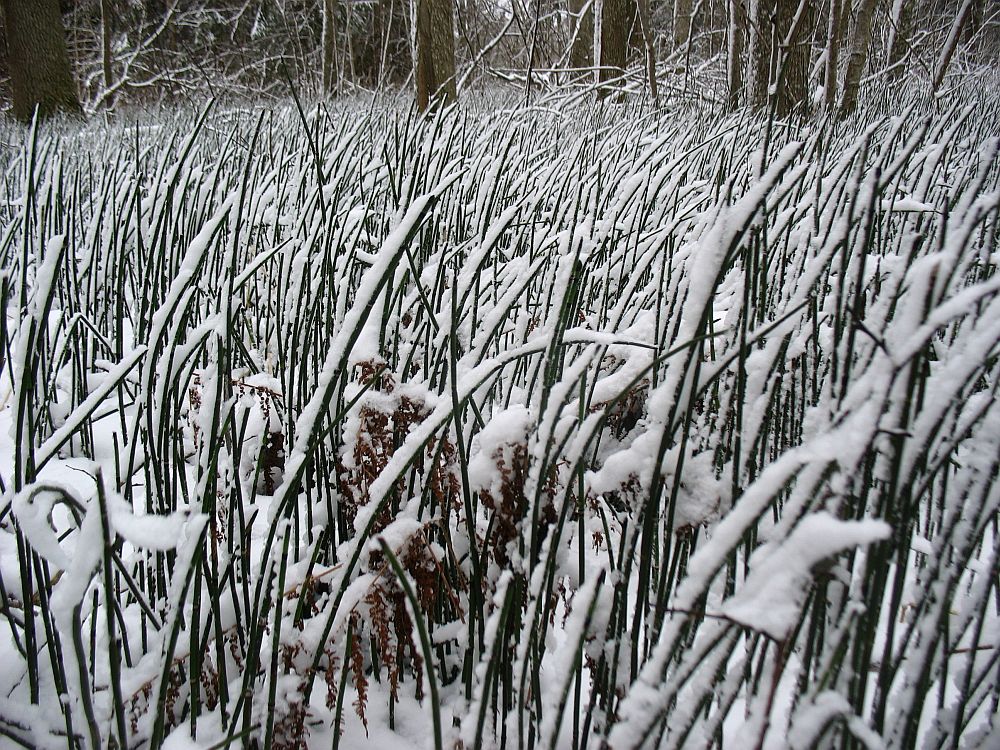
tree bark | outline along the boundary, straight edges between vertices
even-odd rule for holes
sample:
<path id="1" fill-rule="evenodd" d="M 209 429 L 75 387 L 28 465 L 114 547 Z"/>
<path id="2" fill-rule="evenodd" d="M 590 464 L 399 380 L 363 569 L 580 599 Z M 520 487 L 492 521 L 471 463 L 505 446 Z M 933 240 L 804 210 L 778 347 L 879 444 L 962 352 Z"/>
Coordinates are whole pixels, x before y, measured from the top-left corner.
<path id="1" fill-rule="evenodd" d="M 424 112 L 436 97 L 445 105 L 457 100 L 454 54 L 454 26 L 452 0 L 413 0 L 415 7 L 414 39 L 415 73 L 417 108 Z"/>
<path id="2" fill-rule="evenodd" d="M 839 56 L 842 39 L 842 0 L 830 0 L 826 47 L 826 58 L 824 74 L 824 105 L 829 112 L 835 108 L 838 86 Z"/>
<path id="3" fill-rule="evenodd" d="M 729 0 L 727 5 L 728 15 L 728 41 L 727 64 L 728 102 L 729 109 L 735 109 L 740 105 L 743 94 L 744 78 L 743 74 L 744 58 L 744 48 L 747 22 L 746 15 L 746 8 L 742 0 Z"/>
<path id="4" fill-rule="evenodd" d="M 322 45 L 323 52 L 322 65 L 322 73 L 323 89 L 326 94 L 333 94 L 337 86 L 336 55 L 336 0 L 323 0 L 323 12 Z"/>
<path id="5" fill-rule="evenodd" d="M 48 117 L 58 112 L 79 113 L 81 108 L 68 57 L 61 14 L 58 0 L 0 0 L 8 47 L 8 63 L 12 89 L 14 116 L 23 121 L 30 121 L 37 106 L 39 117 Z"/>
<path id="6" fill-rule="evenodd" d="M 887 55 L 886 64 L 890 80 L 897 81 L 901 79 L 904 69 L 903 62 L 909 50 L 916 4 L 907 0 L 894 0 L 891 11 L 891 21 L 890 36 L 887 46 Z"/>
<path id="7" fill-rule="evenodd" d="M 754 30 L 751 38 L 752 46 L 751 60 L 752 64 L 751 106 L 759 108 L 773 104 L 775 114 L 780 117 L 787 116 L 798 110 L 808 110 L 808 76 L 811 53 L 811 33 L 814 22 L 814 12 L 810 0 L 757 0 L 754 9 Z"/>
<path id="8" fill-rule="evenodd" d="M 599 67 L 598 79 L 600 84 L 598 90 L 600 96 L 606 96 L 618 88 L 621 83 L 612 83 L 623 75 L 628 59 L 628 51 L 632 28 L 636 18 L 636 6 L 633 0 L 604 0 L 601 4 L 600 42 L 598 63 Z"/>
<path id="9" fill-rule="evenodd" d="M 777 8 L 777 38 L 781 41 L 780 56 L 776 61 L 776 91 L 775 114 L 783 118 L 797 111 L 805 113 L 809 107 L 808 77 L 811 58 L 811 34 L 815 19 L 812 0 L 779 0 Z"/>
<path id="10" fill-rule="evenodd" d="M 570 50 L 570 66 L 575 69 L 591 68 L 594 63 L 594 4 L 592 0 L 568 0 L 568 8 L 573 17 L 573 33 Z"/>
<path id="11" fill-rule="evenodd" d="M 750 70 L 749 102 L 752 107 L 759 108 L 766 107 L 771 76 L 775 12 L 775 0 L 751 0 Z"/>
<path id="12" fill-rule="evenodd" d="M 674 48 L 679 49 L 690 40 L 692 25 L 692 4 L 691 0 L 675 0 L 674 5 L 674 15 L 673 34 Z"/>
<path id="13" fill-rule="evenodd" d="M 862 0 L 858 8 L 851 30 L 847 64 L 844 79 L 840 110 L 843 115 L 848 115 L 856 111 L 861 78 L 867 62 L 868 52 L 872 36 L 872 23 L 877 0 Z"/>
<path id="14" fill-rule="evenodd" d="M 973 0 L 969 13 L 969 17 L 964 28 L 963 40 L 966 44 L 972 42 L 977 34 L 981 29 L 986 18 L 986 0 Z"/>
<path id="15" fill-rule="evenodd" d="M 654 102 L 658 102 L 658 89 L 656 75 L 656 60 L 650 8 L 650 0 L 638 0 L 637 4 L 638 18 L 640 23 L 644 45 L 647 77 L 651 97 Z"/>
<path id="16" fill-rule="evenodd" d="M 110 0 L 101 0 L 100 6 L 101 10 L 102 65 L 103 80 L 105 89 L 109 89 L 113 86 L 112 67 L 111 32 L 111 13 Z"/>
<path id="17" fill-rule="evenodd" d="M 932 97 L 941 86 L 955 52 L 964 27 L 971 13 L 972 0 L 964 0 L 958 11 L 943 50 L 936 69 L 931 91 Z"/>

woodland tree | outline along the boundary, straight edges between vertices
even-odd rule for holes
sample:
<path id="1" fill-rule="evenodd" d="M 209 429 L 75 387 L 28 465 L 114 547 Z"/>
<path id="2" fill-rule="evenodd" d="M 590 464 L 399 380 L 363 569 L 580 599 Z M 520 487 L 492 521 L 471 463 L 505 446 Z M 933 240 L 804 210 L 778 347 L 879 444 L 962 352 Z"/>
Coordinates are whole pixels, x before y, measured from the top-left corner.
<path id="1" fill-rule="evenodd" d="M 80 111 L 80 105 L 68 58 L 63 24 L 58 0 L 1 0 L 0 4 L 7 40 L 7 54 L 12 93 L 14 115 L 24 121 L 30 120 L 37 108 L 40 117 L 48 117 L 59 111 L 75 113 Z"/>
<path id="2" fill-rule="evenodd" d="M 679 48 L 688 43 L 691 34 L 692 24 L 692 15 L 693 9 L 691 0 L 674 0 L 673 44 L 675 48 Z"/>
<path id="3" fill-rule="evenodd" d="M 828 7 L 826 46 L 824 74 L 824 106 L 829 111 L 835 107 L 838 85 L 838 72 L 839 54 L 842 35 L 843 21 L 842 11 L 844 0 L 830 0 Z"/>
<path id="4" fill-rule="evenodd" d="M 110 89 L 113 84 L 112 61 L 112 47 L 111 38 L 112 34 L 111 23 L 111 16 L 112 14 L 110 0 L 101 0 L 100 11 L 101 9 L 101 16 L 102 69 L 104 85 L 106 89 Z"/>
<path id="5" fill-rule="evenodd" d="M 322 80 L 324 93 L 332 93 L 337 85 L 336 74 L 336 0 L 323 0 L 322 55 Z"/>
<path id="6" fill-rule="evenodd" d="M 637 7 L 634 0 L 602 0 L 599 4 L 600 14 L 599 49 L 598 64 L 599 94 L 604 96 L 612 91 L 623 74 L 628 61 L 630 39 L 632 30 L 637 21 Z"/>
<path id="7" fill-rule="evenodd" d="M 437 96 L 446 104 L 457 99 L 455 72 L 454 27 L 452 0 L 413 0 L 415 6 L 414 43 L 414 65 L 417 106 L 423 112 Z"/>
<path id="8" fill-rule="evenodd" d="M 568 8 L 571 18 L 570 67 L 576 69 L 592 68 L 594 61 L 594 0 L 568 0 Z"/>
<path id="9" fill-rule="evenodd" d="M 811 40 L 815 15 L 810 0 L 758 0 L 753 4 L 751 14 L 750 105 L 759 108 L 772 105 L 777 116 L 785 116 L 808 107 L 808 76 L 811 57 Z"/>
<path id="10" fill-rule="evenodd" d="M 867 62 L 869 47 L 871 43 L 872 29 L 872 23 L 878 0 L 861 0 L 857 7 L 851 26 L 847 63 L 844 79 L 841 103 L 841 110 L 843 114 L 849 114 L 856 109 L 861 78 Z"/>
<path id="11" fill-rule="evenodd" d="M 932 84 L 932 93 L 936 93 L 942 84 L 956 50 L 963 31 L 969 21 L 974 3 L 974 0 L 964 0 L 958 10 L 956 14 L 936 67 Z"/>
<path id="12" fill-rule="evenodd" d="M 890 17 L 890 34 L 887 46 L 887 72 L 890 80 L 899 80 L 905 71 L 903 63 L 908 55 L 913 22 L 915 17 L 916 4 L 908 0 L 893 0 Z"/>
<path id="13" fill-rule="evenodd" d="M 815 20 L 813 0 L 778 0 L 776 18 L 777 38 L 781 40 L 780 53 L 775 62 L 775 111 L 778 116 L 786 116 L 794 112 L 805 113 L 809 106 L 808 78 L 812 52 L 811 42 Z"/>
<path id="14" fill-rule="evenodd" d="M 656 60 L 655 45 L 650 8 L 650 0 L 637 0 L 637 14 L 643 38 L 647 81 L 652 99 L 658 102 L 658 91 L 656 73 Z"/>
<path id="15" fill-rule="evenodd" d="M 775 0 L 752 0 L 750 7 L 750 42 L 748 66 L 749 80 L 748 105 L 757 108 L 762 108 L 767 104 L 772 61 L 772 41 L 774 34 L 774 23 Z"/>
<path id="16" fill-rule="evenodd" d="M 0 0 L 6 23 L 0 26 L 0 36 L 7 36 L 7 71 L 0 70 L 0 95 L 16 101 L 23 118 L 39 103 L 44 114 L 54 109 L 78 110 L 78 95 L 88 111 L 127 102 L 182 97 L 211 88 L 213 92 L 273 101 L 287 97 L 289 79 L 305 93 L 381 89 L 414 76 L 418 104 L 424 108 L 437 96 L 446 101 L 482 74 L 538 92 L 568 80 L 589 81 L 595 68 L 598 95 L 629 89 L 645 79 L 653 98 L 669 77 L 683 75 L 670 95 L 770 110 L 780 116 L 808 111 L 815 88 L 826 110 L 849 114 L 866 97 L 864 81 L 870 80 L 875 88 L 911 76 L 925 81 L 925 91 L 942 89 L 952 68 L 988 64 L 1000 51 L 1000 24 L 987 0 L 549 0 L 462 0 L 368 0 L 364 3 L 317 0 Z M 59 6 L 66 35 L 61 45 L 48 41 L 59 28 Z M 674 50 L 670 67 L 657 69 L 657 55 Z M 724 92 L 713 84 L 725 76 Z M 37 32 L 46 39 L 23 41 Z"/>
<path id="17" fill-rule="evenodd" d="M 728 105 L 730 109 L 735 109 L 740 105 L 743 95 L 744 79 L 744 52 L 747 27 L 746 10 L 743 0 L 728 0 L 727 9 L 728 17 L 727 40 L 728 38 L 727 65 Z"/>

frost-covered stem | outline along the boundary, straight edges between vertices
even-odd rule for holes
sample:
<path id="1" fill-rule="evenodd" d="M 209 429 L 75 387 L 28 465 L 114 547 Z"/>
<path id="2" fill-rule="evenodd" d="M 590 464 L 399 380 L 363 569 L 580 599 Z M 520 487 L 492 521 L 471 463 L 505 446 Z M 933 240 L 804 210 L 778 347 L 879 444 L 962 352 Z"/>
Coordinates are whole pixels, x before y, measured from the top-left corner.
<path id="1" fill-rule="evenodd" d="M 121 653 L 122 641 L 117 633 L 115 621 L 115 610 L 118 605 L 112 565 L 115 541 L 111 531 L 106 490 L 101 470 L 99 467 L 96 474 L 97 499 L 101 516 L 101 526 L 103 541 L 103 561 L 102 568 L 103 578 L 104 616 L 106 623 L 109 666 L 109 680 L 112 697 L 112 710 L 119 748 L 128 748 L 128 733 L 126 727 L 126 712 L 122 691 L 121 668 Z M 97 617 L 96 610 L 91 616 Z"/>

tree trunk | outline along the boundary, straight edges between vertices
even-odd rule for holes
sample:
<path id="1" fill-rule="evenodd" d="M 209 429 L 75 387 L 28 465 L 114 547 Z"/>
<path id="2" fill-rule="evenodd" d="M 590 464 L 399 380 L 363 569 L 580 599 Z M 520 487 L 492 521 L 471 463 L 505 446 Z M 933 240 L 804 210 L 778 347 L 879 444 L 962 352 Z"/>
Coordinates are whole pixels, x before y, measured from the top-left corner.
<path id="1" fill-rule="evenodd" d="M 981 29 L 986 19 L 986 0 L 973 0 L 970 8 L 968 20 L 964 27 L 963 42 L 967 44 L 973 41 L 975 37 Z"/>
<path id="2" fill-rule="evenodd" d="M 735 109 L 740 105 L 743 92 L 744 78 L 743 74 L 745 37 L 747 23 L 745 7 L 742 0 L 729 0 L 727 7 L 728 11 L 728 44 L 727 63 L 728 105 L 730 109 Z"/>
<path id="3" fill-rule="evenodd" d="M 964 27 L 971 13 L 972 0 L 964 0 L 958 11 L 943 50 L 936 69 L 931 91 L 932 97 L 941 86 L 956 49 Z"/>
<path id="4" fill-rule="evenodd" d="M 593 0 L 568 0 L 568 8 L 573 17 L 572 26 L 572 37 L 570 51 L 570 66 L 575 69 L 582 69 L 591 68 L 594 63 L 594 23 Z"/>
<path id="5" fill-rule="evenodd" d="M 842 0 L 830 0 L 826 48 L 826 60 L 824 74 L 824 105 L 828 111 L 833 111 L 836 101 L 838 82 L 839 56 L 842 39 Z"/>
<path id="6" fill-rule="evenodd" d="M 674 5 L 674 15 L 673 34 L 674 48 L 679 49 L 690 40 L 692 24 L 692 4 L 691 0 L 675 0 Z"/>
<path id="7" fill-rule="evenodd" d="M 112 71 L 111 26 L 111 13 L 110 0 L 101 0 L 100 6 L 101 10 L 102 67 L 104 87 L 106 90 L 111 88 L 113 84 Z"/>
<path id="8" fill-rule="evenodd" d="M 750 70 L 750 91 L 749 102 L 752 107 L 759 108 L 766 106 L 768 99 L 768 93 L 771 77 L 775 11 L 775 0 L 751 0 Z"/>
<path id="9" fill-rule="evenodd" d="M 606 96 L 620 86 L 620 79 L 623 74 L 627 63 L 629 42 L 636 15 L 636 7 L 633 0 L 604 0 L 601 4 L 601 13 L 599 37 L 600 41 L 598 64 L 599 68 L 598 78 L 600 85 L 597 91 L 601 97 Z"/>
<path id="10" fill-rule="evenodd" d="M 658 89 L 656 75 L 656 60 L 650 8 L 650 0 L 638 0 L 637 6 L 638 16 L 642 32 L 646 64 L 647 80 L 650 90 L 650 95 L 654 102 L 658 102 Z"/>
<path id="11" fill-rule="evenodd" d="M 415 82 L 418 109 L 424 112 L 436 97 L 446 104 L 457 100 L 454 55 L 454 33 L 452 0 L 413 0 L 416 7 L 414 29 Z"/>
<path id="12" fill-rule="evenodd" d="M 797 111 L 806 112 L 809 107 L 808 79 L 811 57 L 811 37 L 815 18 L 812 0 L 779 0 L 777 8 L 777 38 L 781 40 L 780 55 L 776 62 L 776 91 L 775 114 L 783 118 Z"/>
<path id="13" fill-rule="evenodd" d="M 907 0 L 894 0 L 891 11 L 891 21 L 890 36 L 887 46 L 887 55 L 886 64 L 890 80 L 897 81 L 901 79 L 904 71 L 903 62 L 908 54 L 913 27 L 916 4 Z"/>
<path id="14" fill-rule="evenodd" d="M 337 86 L 336 55 L 336 0 L 323 0 L 322 50 L 323 48 L 322 70 L 323 91 L 327 94 L 333 94 Z"/>
<path id="15" fill-rule="evenodd" d="M 14 116 L 23 121 L 30 121 L 37 106 L 40 118 L 50 116 L 58 111 L 80 113 L 80 105 L 68 58 L 62 19 L 58 0 L 0 0 L 8 47 L 8 63 L 12 89 Z"/>
<path id="16" fill-rule="evenodd" d="M 861 78 L 867 62 L 868 52 L 872 36 L 872 23 L 877 0 L 862 0 L 852 25 L 846 69 L 844 79 L 841 103 L 841 113 L 847 115 L 855 111 L 857 107 L 857 101 Z"/>
<path id="17" fill-rule="evenodd" d="M 795 111 L 808 109 L 808 77 L 811 54 L 811 33 L 814 20 L 814 13 L 810 0 L 757 0 L 754 7 L 751 62 L 752 62 L 751 106 L 759 108 L 773 104 L 775 114 L 781 118 Z"/>

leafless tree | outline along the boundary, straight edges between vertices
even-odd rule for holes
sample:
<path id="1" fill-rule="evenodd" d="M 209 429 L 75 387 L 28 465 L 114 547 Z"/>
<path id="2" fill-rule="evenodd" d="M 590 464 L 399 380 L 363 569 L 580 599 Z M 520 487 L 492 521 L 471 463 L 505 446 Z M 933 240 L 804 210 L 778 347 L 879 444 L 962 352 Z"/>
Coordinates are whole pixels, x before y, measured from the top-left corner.
<path id="1" fill-rule="evenodd" d="M 673 40 L 675 48 L 680 48 L 689 42 L 691 36 L 692 26 L 692 16 L 693 8 L 691 0 L 674 0 L 673 7 L 674 12 L 673 31 Z"/>
<path id="2" fill-rule="evenodd" d="M 37 108 L 39 116 L 46 117 L 61 111 L 73 113 L 80 111 L 79 100 L 68 57 L 62 20 L 58 0 L 1 0 L 0 5 L 7 38 L 8 64 L 12 87 L 14 115 L 23 121 L 31 120 Z"/>
<path id="3" fill-rule="evenodd" d="M 659 98 L 656 74 L 656 57 L 650 9 L 650 0 L 637 0 L 637 13 L 641 28 L 644 46 L 647 82 L 652 99 L 656 102 Z"/>
<path id="4" fill-rule="evenodd" d="M 598 37 L 599 41 L 597 60 L 599 68 L 598 75 L 599 86 L 598 91 L 601 96 L 605 96 L 619 89 L 617 85 L 624 73 L 628 60 L 631 32 L 637 20 L 637 8 L 634 0 L 602 0 L 598 5 L 599 21 Z"/>
<path id="5" fill-rule="evenodd" d="M 877 0 L 861 0 L 852 19 L 847 62 L 844 78 L 840 109 L 843 114 L 851 114 L 857 107 L 859 89 L 862 75 L 867 64 L 868 52 L 872 39 L 872 23 L 876 7 Z"/>
<path id="6" fill-rule="evenodd" d="M 781 43 L 780 53 L 775 65 L 776 92 L 775 111 L 778 116 L 786 116 L 794 112 L 805 113 L 809 107 L 808 77 L 812 53 L 811 41 L 815 22 L 815 11 L 812 0 L 778 0 L 777 29 Z"/>
<path id="7" fill-rule="evenodd" d="M 102 64 L 104 83 L 105 89 L 110 89 L 113 83 L 112 68 L 111 27 L 111 11 L 110 0 L 101 0 L 100 6 L 101 14 L 102 56 Z"/>
<path id="8" fill-rule="evenodd" d="M 752 18 L 753 25 L 751 62 L 752 68 L 751 105 L 757 107 L 772 106 L 776 115 L 785 116 L 808 108 L 808 76 L 811 57 L 811 39 L 815 15 L 811 0 L 757 0 Z"/>
<path id="9" fill-rule="evenodd" d="M 932 96 L 937 92 L 942 84 L 956 50 L 964 28 L 968 22 L 971 12 L 974 0 L 964 0 L 957 12 L 937 63 L 931 89 Z"/>
<path id="10" fill-rule="evenodd" d="M 594 0 L 568 0 L 568 9 L 571 20 L 570 54 L 569 59 L 571 68 L 578 70 L 592 67 L 594 60 Z"/>
<path id="11" fill-rule="evenodd" d="M 743 100 L 745 53 L 745 42 L 747 30 L 747 11 L 743 0 L 727 0 L 727 38 L 728 42 L 727 59 L 727 86 L 728 106 L 732 109 L 738 108 Z"/>
<path id="12" fill-rule="evenodd" d="M 454 102 L 457 97 L 455 70 L 454 27 L 452 0 L 414 0 L 414 65 L 417 106 L 423 112 L 436 98 L 445 103 Z"/>
<path id="13" fill-rule="evenodd" d="M 824 106 L 829 111 L 833 110 L 837 101 L 839 52 L 842 42 L 843 16 L 842 11 L 844 0 L 829 0 L 828 11 L 826 43 L 826 57 L 824 69 Z"/>
<path id="14" fill-rule="evenodd" d="M 903 64 L 909 51 L 913 24 L 916 13 L 916 4 L 910 0 L 893 0 L 889 19 L 890 23 L 889 36 L 887 47 L 887 71 L 891 80 L 900 80 L 904 72 Z"/>
<path id="15" fill-rule="evenodd" d="M 326 94 L 333 93 L 337 84 L 336 55 L 336 0 L 323 0 L 323 14 L 322 43 L 323 47 L 322 68 L 323 89 Z"/>
<path id="16" fill-rule="evenodd" d="M 750 75 L 749 96 L 749 105 L 760 109 L 767 104 L 769 87 L 771 76 L 773 41 L 775 34 L 775 0 L 751 0 L 750 13 L 750 46 L 749 71 Z"/>

